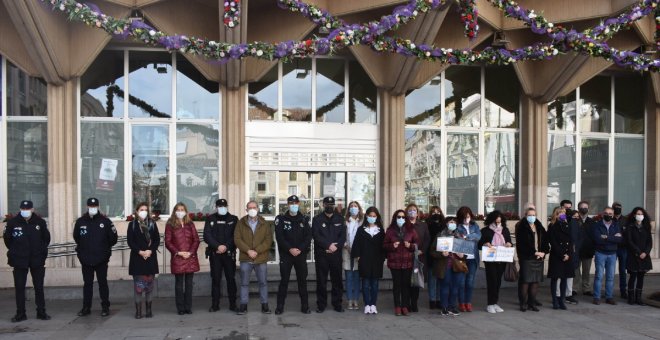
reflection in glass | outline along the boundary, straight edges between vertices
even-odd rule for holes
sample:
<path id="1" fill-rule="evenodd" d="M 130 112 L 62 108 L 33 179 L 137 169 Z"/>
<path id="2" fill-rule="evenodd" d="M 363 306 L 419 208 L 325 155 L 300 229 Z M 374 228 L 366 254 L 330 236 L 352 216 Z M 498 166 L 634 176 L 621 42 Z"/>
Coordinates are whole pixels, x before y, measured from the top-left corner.
<path id="1" fill-rule="evenodd" d="M 100 202 L 100 211 L 110 217 L 125 216 L 124 206 L 124 123 L 83 122 L 81 124 L 81 183 L 81 211 L 86 211 L 85 198 L 96 197 Z"/>
<path id="2" fill-rule="evenodd" d="M 608 76 L 596 76 L 580 87 L 580 100 L 581 100 L 579 125 L 582 132 L 611 132 L 610 120 L 611 114 L 611 78 Z"/>
<path id="3" fill-rule="evenodd" d="M 615 143 L 614 196 L 614 200 L 621 202 L 625 211 L 629 211 L 634 207 L 643 206 L 644 200 L 644 168 L 645 164 L 644 157 L 644 139 L 616 138 Z"/>
<path id="4" fill-rule="evenodd" d="M 638 75 L 628 75 L 615 78 L 615 132 L 619 133 L 644 134 L 644 85 L 643 78 Z"/>
<path id="5" fill-rule="evenodd" d="M 353 172 L 349 173 L 350 183 L 349 201 L 358 201 L 364 210 L 375 205 L 375 173 L 372 172 L 364 173 Z"/>
<path id="6" fill-rule="evenodd" d="M 190 212 L 196 212 L 213 213 L 215 209 L 215 202 L 218 198 L 218 188 L 219 136 L 218 125 L 177 124 L 176 146 L 177 168 L 177 201 L 185 203 Z"/>
<path id="7" fill-rule="evenodd" d="M 13 211 L 18 211 L 17 202 L 24 200 L 29 200 L 33 202 L 36 213 L 42 216 L 48 216 L 48 167 L 47 122 L 7 122 L 7 131 L 7 199 Z"/>
<path id="8" fill-rule="evenodd" d="M 100 54 L 80 79 L 80 89 L 81 93 L 80 102 L 81 116 L 86 117 L 124 117 L 124 51 L 104 50 Z"/>
<path id="9" fill-rule="evenodd" d="M 487 127 L 512 128 L 518 128 L 518 123 L 517 119 L 520 109 L 520 94 L 521 88 L 516 74 L 512 66 L 485 67 L 485 123 Z"/>
<path id="10" fill-rule="evenodd" d="M 377 116 L 377 89 L 368 75 L 357 61 L 350 60 L 349 63 L 349 122 L 354 123 L 363 123 L 376 124 Z"/>
<path id="11" fill-rule="evenodd" d="M 587 200 L 590 204 L 590 211 L 594 213 L 600 213 L 608 204 L 608 158 L 609 152 L 608 147 L 609 143 L 608 140 L 587 139 L 582 139 L 582 152 L 581 159 L 582 163 L 581 176 L 581 200 Z"/>
<path id="12" fill-rule="evenodd" d="M 278 67 L 276 63 L 262 78 L 257 81 L 248 83 L 248 120 L 274 120 L 278 109 Z"/>
<path id="13" fill-rule="evenodd" d="M 283 103 L 282 114 L 282 120 L 287 121 L 311 121 L 312 109 L 312 59 L 297 59 L 291 62 L 283 64 L 283 70 L 282 87 L 283 91 L 282 96 Z"/>
<path id="14" fill-rule="evenodd" d="M 574 91 L 567 95 L 556 99 L 548 104 L 548 130 L 567 131 L 575 131 L 576 119 L 576 92 Z"/>
<path id="15" fill-rule="evenodd" d="M 440 175 L 441 159 L 442 152 L 441 147 L 441 132 L 430 130 L 418 130 L 406 129 L 405 134 L 406 139 L 405 146 L 405 166 L 404 171 L 405 175 L 405 203 L 416 203 L 422 211 L 428 212 L 430 206 L 436 205 L 440 206 L 441 188 L 441 179 Z"/>
<path id="16" fill-rule="evenodd" d="M 176 54 L 177 62 L 177 94 L 177 119 L 208 119 L 219 120 L 219 83 L 207 80 L 183 55 Z"/>
<path id="17" fill-rule="evenodd" d="M 7 82 L 6 86 L 7 106 L 7 116 L 47 116 L 47 84 L 41 79 L 30 76 L 9 62 L 7 62 Z"/>
<path id="18" fill-rule="evenodd" d="M 455 214 L 459 207 L 464 206 L 470 207 L 473 211 L 477 211 L 478 201 L 479 150 L 478 135 L 474 134 L 449 134 L 447 140 L 448 149 L 447 152 L 447 205 L 446 214 Z"/>
<path id="19" fill-rule="evenodd" d="M 485 212 L 489 213 L 494 210 L 499 210 L 505 212 L 518 212 L 518 183 L 517 179 L 518 159 L 518 146 L 517 133 L 513 132 L 499 133 L 491 133 L 487 132 L 484 137 L 485 145 L 485 157 L 484 162 L 485 170 L 484 174 L 485 178 Z"/>
<path id="20" fill-rule="evenodd" d="M 413 90 L 406 95 L 405 104 L 406 124 L 434 125 L 439 126 L 441 122 L 441 90 L 438 76 L 431 81 L 420 88 Z"/>
<path id="21" fill-rule="evenodd" d="M 481 92 L 481 67 L 451 66 L 445 72 L 445 116 L 444 121 L 446 126 L 480 127 Z"/>
<path id="22" fill-rule="evenodd" d="M 164 125 L 136 125 L 132 127 L 132 151 L 133 207 L 139 202 L 147 202 L 154 213 L 169 214 L 169 145 L 168 126 Z"/>
<path id="23" fill-rule="evenodd" d="M 550 134 L 548 137 L 548 180 L 547 201 L 549 214 L 563 199 L 569 199 L 577 205 L 575 196 L 576 170 L 576 137 L 571 135 L 556 135 Z"/>
<path id="24" fill-rule="evenodd" d="M 345 61 L 342 59 L 316 59 L 316 116 L 316 120 L 320 122 L 334 122 L 343 123 L 345 119 L 344 101 L 345 95 L 345 75 L 344 71 Z"/>
<path id="25" fill-rule="evenodd" d="M 288 211 L 287 198 L 292 195 L 298 196 L 300 201 L 300 213 L 305 214 L 309 214 L 312 200 L 312 174 L 305 172 L 280 172 L 279 179 L 279 189 L 278 196 L 279 212 L 284 213 Z"/>
<path id="26" fill-rule="evenodd" d="M 133 118 L 170 118 L 172 114 L 172 55 L 164 52 L 155 52 L 129 51 L 129 116 Z"/>
<path id="27" fill-rule="evenodd" d="M 276 216 L 276 180 L 277 172 L 273 171 L 250 171 L 250 200 L 255 200 L 258 204 L 260 214 L 266 216 Z M 243 217 L 246 214 L 242 211 L 236 214 Z"/>
<path id="28" fill-rule="evenodd" d="M 314 209 L 311 214 L 313 216 L 322 212 L 323 206 L 322 200 L 326 197 L 334 197 L 335 201 L 335 208 L 345 214 L 346 196 L 346 172 L 322 172 L 313 174 L 315 186 Z"/>

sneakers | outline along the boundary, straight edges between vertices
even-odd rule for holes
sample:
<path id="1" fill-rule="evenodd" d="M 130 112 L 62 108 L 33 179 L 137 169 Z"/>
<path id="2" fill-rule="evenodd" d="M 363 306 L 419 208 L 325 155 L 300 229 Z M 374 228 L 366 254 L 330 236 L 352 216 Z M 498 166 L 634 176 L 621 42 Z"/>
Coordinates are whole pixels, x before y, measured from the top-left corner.
<path id="1" fill-rule="evenodd" d="M 402 315 L 402 311 L 401 307 L 395 307 L 395 314 L 396 316 L 400 316 Z"/>
<path id="2" fill-rule="evenodd" d="M 467 311 L 466 304 L 460 303 L 459 302 L 458 310 L 461 312 L 465 312 Z"/>
<path id="3" fill-rule="evenodd" d="M 600 304 L 600 299 L 594 298 L 593 300 L 593 304 L 596 305 L 600 305 L 601 303 Z"/>
<path id="4" fill-rule="evenodd" d="M 443 316 L 450 316 L 450 315 L 447 309 L 446 308 L 442 308 L 440 312 L 440 315 Z"/>
<path id="5" fill-rule="evenodd" d="M 371 305 L 371 313 L 374 314 L 378 314 L 378 313 L 377 309 L 375 305 Z"/>
<path id="6" fill-rule="evenodd" d="M 448 310 L 448 314 L 451 316 L 459 316 L 460 314 L 459 309 L 458 311 L 455 307 L 452 307 Z"/>
<path id="7" fill-rule="evenodd" d="M 271 314 L 271 309 L 270 311 L 268 303 L 262 303 L 261 308 L 261 312 L 264 314 Z"/>
<path id="8" fill-rule="evenodd" d="M 371 306 L 367 305 L 364 308 L 364 314 L 370 314 L 372 313 Z"/>
<path id="9" fill-rule="evenodd" d="M 566 296 L 565 301 L 568 302 L 570 304 L 577 304 L 579 303 L 577 299 L 575 297 L 571 296 L 567 297 Z"/>
<path id="10" fill-rule="evenodd" d="M 407 316 L 409 315 L 409 311 L 407 307 L 403 307 L 401 310 L 401 312 L 403 316 Z"/>
<path id="11" fill-rule="evenodd" d="M 470 303 L 466 303 L 465 306 L 465 308 L 467 312 L 471 312 L 473 311 L 472 304 Z"/>
<path id="12" fill-rule="evenodd" d="M 91 311 L 89 307 L 83 307 L 77 314 L 77 316 L 81 317 L 90 315 L 91 313 Z"/>
<path id="13" fill-rule="evenodd" d="M 494 305 L 489 305 L 486 307 L 486 311 L 489 313 L 493 314 L 497 313 L 495 309 Z"/>
<path id="14" fill-rule="evenodd" d="M 501 313 L 505 311 L 497 304 L 493 305 L 493 306 L 496 312 Z"/>
<path id="15" fill-rule="evenodd" d="M 245 315 L 247 312 L 247 305 L 245 304 L 241 304 L 237 312 L 237 315 Z"/>

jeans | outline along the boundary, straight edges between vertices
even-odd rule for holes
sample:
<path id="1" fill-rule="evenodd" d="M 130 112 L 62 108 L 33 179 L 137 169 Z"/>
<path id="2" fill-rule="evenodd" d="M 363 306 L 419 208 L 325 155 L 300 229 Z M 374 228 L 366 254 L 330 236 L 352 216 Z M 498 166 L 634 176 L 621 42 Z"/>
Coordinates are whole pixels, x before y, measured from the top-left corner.
<path id="1" fill-rule="evenodd" d="M 591 271 L 592 258 L 588 258 L 584 259 L 580 259 L 580 263 L 576 269 L 575 274 L 574 281 L 575 285 L 573 290 L 578 291 L 579 289 L 583 293 L 587 292 L 591 292 L 590 269 Z"/>
<path id="2" fill-rule="evenodd" d="M 345 270 L 346 284 L 346 292 L 347 300 L 353 300 L 357 301 L 359 299 L 360 287 L 360 282 L 359 271 L 355 270 Z"/>
<path id="3" fill-rule="evenodd" d="M 487 286 L 487 299 L 488 305 L 493 305 L 498 304 L 500 287 L 501 287 L 502 277 L 506 267 L 506 263 L 502 262 L 486 262 L 485 267 Z"/>
<path id="4" fill-rule="evenodd" d="M 453 272 L 452 268 L 447 268 L 445 272 L 445 277 L 438 282 L 441 289 L 441 307 L 444 309 L 451 308 L 455 308 L 457 305 L 457 299 L 459 294 L 459 290 L 460 286 L 464 286 L 465 277 L 465 273 L 459 273 Z"/>
<path id="5" fill-rule="evenodd" d="M 186 273 L 184 274 L 175 274 L 175 299 L 176 307 L 178 312 L 185 311 L 191 311 L 192 307 L 192 303 L 193 281 L 194 273 Z"/>
<path id="6" fill-rule="evenodd" d="M 259 286 L 260 300 L 262 304 L 268 303 L 267 271 L 267 263 L 257 264 L 249 262 L 240 262 L 241 277 L 240 298 L 240 304 L 245 305 L 248 303 L 249 291 L 250 276 L 253 270 L 255 270 Z"/>
<path id="7" fill-rule="evenodd" d="M 394 303 L 394 307 L 401 307 L 408 308 L 410 301 L 411 278 L 412 272 L 412 267 L 407 269 L 391 269 L 393 285 Z"/>
<path id="8" fill-rule="evenodd" d="M 617 253 L 618 264 L 619 276 L 619 284 L 620 292 L 622 293 L 626 290 L 627 286 L 626 277 L 626 267 L 627 263 L 628 251 L 626 248 L 618 248 Z"/>
<path id="9" fill-rule="evenodd" d="M 362 278 L 362 292 L 365 306 L 373 305 L 374 306 L 376 305 L 377 301 L 379 286 L 379 278 Z"/>
<path id="10" fill-rule="evenodd" d="M 596 251 L 595 258 L 596 270 L 593 287 L 594 291 L 593 292 L 594 299 L 599 299 L 601 295 L 601 285 L 604 273 L 606 280 L 605 286 L 606 292 L 606 299 L 613 299 L 613 291 L 616 262 L 616 254 L 606 254 Z"/>
<path id="11" fill-rule="evenodd" d="M 432 302 L 436 302 L 440 301 L 441 295 L 441 282 L 442 280 L 438 278 L 433 274 L 433 270 L 429 268 L 428 273 L 428 288 L 429 300 Z"/>
<path id="12" fill-rule="evenodd" d="M 473 294 L 474 284 L 476 273 L 478 269 L 478 264 L 476 259 L 470 259 L 466 261 L 468 269 L 468 273 L 465 273 L 465 277 L 464 284 L 459 285 L 458 293 L 459 303 L 471 303 Z"/>

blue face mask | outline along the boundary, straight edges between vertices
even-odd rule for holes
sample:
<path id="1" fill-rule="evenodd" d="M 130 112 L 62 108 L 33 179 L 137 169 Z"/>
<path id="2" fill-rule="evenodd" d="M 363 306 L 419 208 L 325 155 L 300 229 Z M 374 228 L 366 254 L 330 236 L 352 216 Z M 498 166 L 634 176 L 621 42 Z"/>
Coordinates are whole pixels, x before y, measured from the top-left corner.
<path id="1" fill-rule="evenodd" d="M 299 205 L 297 204 L 293 204 L 289 206 L 289 211 L 293 214 L 297 214 L 299 211 Z"/>
<path id="2" fill-rule="evenodd" d="M 226 207 L 218 207 L 217 210 L 219 215 L 226 215 L 228 212 L 228 208 Z"/>
<path id="3" fill-rule="evenodd" d="M 397 218 L 396 222 L 399 227 L 403 226 L 405 223 L 405 218 Z"/>
<path id="4" fill-rule="evenodd" d="M 377 220 L 377 217 L 373 217 L 369 216 L 367 218 L 367 222 L 370 224 L 375 224 Z"/>
<path id="5" fill-rule="evenodd" d="M 529 224 L 534 224 L 536 220 L 536 216 L 527 216 L 526 218 Z"/>
<path id="6" fill-rule="evenodd" d="M 559 220 L 564 221 L 568 220 L 567 219 L 567 215 L 563 213 L 558 215 L 559 219 Z"/>
<path id="7" fill-rule="evenodd" d="M 409 210 L 407 213 L 409 217 L 413 218 L 417 216 L 417 211 L 415 210 Z"/>
<path id="8" fill-rule="evenodd" d="M 455 231 L 457 227 L 458 226 L 454 223 L 450 223 L 449 225 L 448 223 L 448 230 L 451 231 Z"/>
<path id="9" fill-rule="evenodd" d="M 31 210 L 21 210 L 20 214 L 21 214 L 22 217 L 28 219 L 26 218 L 30 218 L 32 214 Z"/>
<path id="10" fill-rule="evenodd" d="M 355 207 L 350 207 L 349 210 L 351 216 L 355 216 L 358 215 L 359 212 L 359 208 Z"/>

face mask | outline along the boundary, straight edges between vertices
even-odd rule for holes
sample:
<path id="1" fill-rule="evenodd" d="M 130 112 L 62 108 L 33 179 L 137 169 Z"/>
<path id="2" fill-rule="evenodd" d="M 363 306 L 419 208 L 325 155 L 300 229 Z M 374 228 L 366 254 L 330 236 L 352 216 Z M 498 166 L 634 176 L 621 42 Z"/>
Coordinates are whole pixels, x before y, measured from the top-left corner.
<path id="1" fill-rule="evenodd" d="M 562 214 L 564 213 L 558 215 L 559 219 L 559 220 L 564 221 L 568 220 L 567 219 L 567 218 L 566 214 Z"/>
<path id="2" fill-rule="evenodd" d="M 455 231 L 457 227 L 458 226 L 454 223 L 450 223 L 449 225 L 448 223 L 448 230 L 451 231 Z"/>
<path id="3" fill-rule="evenodd" d="M 175 213 L 177 218 L 179 219 L 183 219 L 186 215 L 186 212 L 184 211 L 176 211 Z"/>
<path id="4" fill-rule="evenodd" d="M 613 209 L 615 215 L 621 215 L 622 209 L 623 208 L 617 207 Z"/>
<path id="5" fill-rule="evenodd" d="M 324 208 L 324 212 L 327 214 L 332 214 L 334 211 L 334 207 L 332 206 L 327 206 Z"/>
<path id="6" fill-rule="evenodd" d="M 90 216 L 96 216 L 94 215 L 98 214 L 98 208 L 96 207 L 90 207 L 89 209 L 88 207 L 88 212 Z"/>
<path id="7" fill-rule="evenodd" d="M 612 221 L 612 216 L 608 215 L 604 215 L 603 217 L 604 221 L 608 222 Z"/>
<path id="8" fill-rule="evenodd" d="M 641 222 L 644 220 L 644 215 L 635 215 L 635 217 L 636 221 Z"/>
<path id="9" fill-rule="evenodd" d="M 465 217 L 465 222 L 463 222 L 467 225 L 469 225 L 471 220 L 470 216 L 469 218 L 468 216 L 466 219 Z"/>
<path id="10" fill-rule="evenodd" d="M 399 227 L 402 227 L 405 223 L 405 218 L 397 218 L 396 222 Z"/>
<path id="11" fill-rule="evenodd" d="M 228 212 L 228 208 L 226 207 L 218 207 L 217 210 L 218 214 L 221 215 L 226 215 Z"/>
<path id="12" fill-rule="evenodd" d="M 584 208 L 585 207 L 577 209 L 579 210 L 580 214 L 585 215 L 588 213 L 588 208 Z"/>
<path id="13" fill-rule="evenodd" d="M 349 207 L 349 211 L 351 215 L 351 216 L 355 216 L 358 215 L 359 211 L 359 208 L 355 207 L 351 207 L 350 209 Z"/>
<path id="14" fill-rule="evenodd" d="M 536 216 L 527 216 L 526 218 L 529 224 L 534 224 L 536 220 Z"/>
<path id="15" fill-rule="evenodd" d="M 257 209 L 249 209 L 248 212 L 248 216 L 253 218 L 257 216 L 258 212 Z"/>
<path id="16" fill-rule="evenodd" d="M 416 217 L 417 215 L 417 211 L 415 210 L 410 210 L 407 212 L 409 217 Z"/>
<path id="17" fill-rule="evenodd" d="M 21 210 L 21 212 L 20 213 L 23 218 L 27 218 L 26 219 L 31 217 L 32 212 L 29 210 Z"/>
<path id="18" fill-rule="evenodd" d="M 369 216 L 367 218 L 367 222 L 370 224 L 375 224 L 377 219 L 377 217 L 373 217 Z"/>
<path id="19" fill-rule="evenodd" d="M 297 204 L 293 204 L 289 206 L 289 211 L 293 214 L 295 215 L 296 214 L 299 212 L 299 205 Z"/>
<path id="20" fill-rule="evenodd" d="M 138 216 L 142 219 L 146 219 L 148 215 L 148 212 L 143 210 L 138 212 Z"/>

